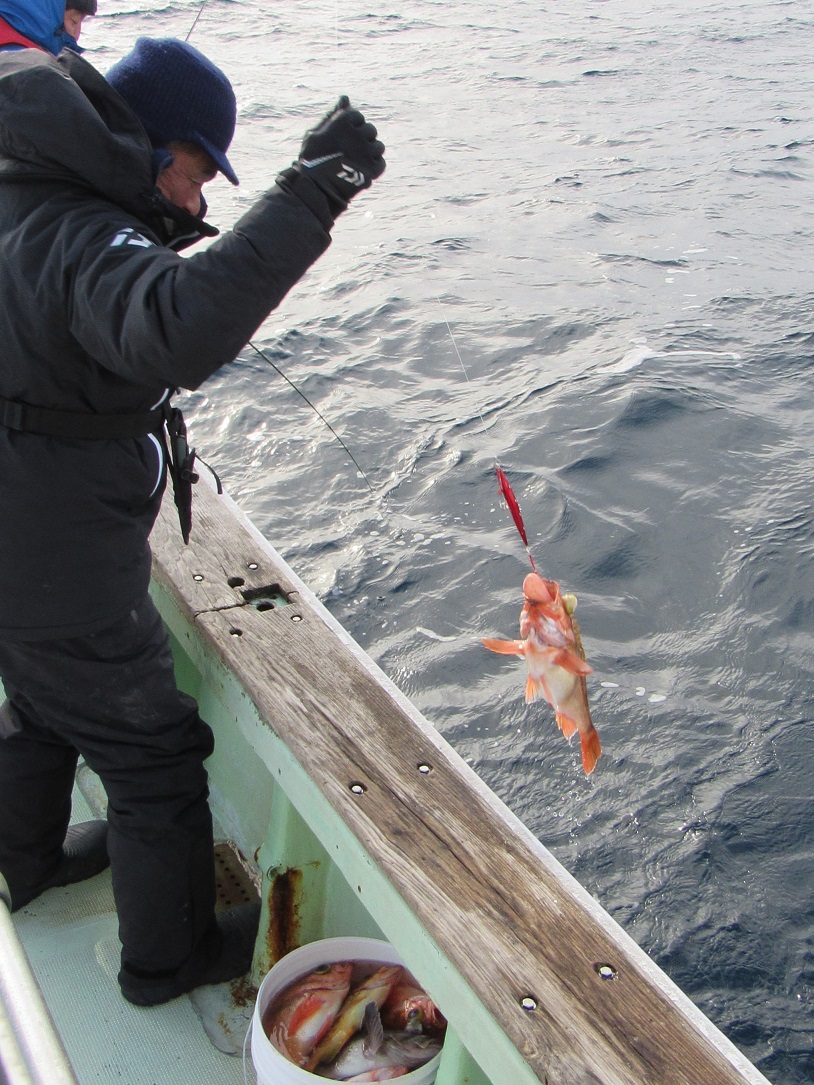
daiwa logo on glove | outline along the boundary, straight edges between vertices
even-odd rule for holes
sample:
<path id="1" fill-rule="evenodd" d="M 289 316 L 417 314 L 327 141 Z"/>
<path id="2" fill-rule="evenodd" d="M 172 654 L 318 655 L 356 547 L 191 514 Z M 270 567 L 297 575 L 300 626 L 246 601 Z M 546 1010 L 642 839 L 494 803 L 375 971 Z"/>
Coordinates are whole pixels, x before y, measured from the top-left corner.
<path id="1" fill-rule="evenodd" d="M 365 185 L 366 179 L 364 173 L 343 162 L 340 169 L 335 175 L 338 180 L 347 182 L 357 188 Z M 318 167 L 341 157 L 341 151 L 336 153 L 327 155 L 313 159 L 300 159 L 301 165 L 307 169 L 314 169 Z"/>
<path id="2" fill-rule="evenodd" d="M 342 167 L 337 175 L 338 179 L 345 181 L 357 187 L 362 187 L 365 183 L 365 175 L 360 171 L 354 169 L 343 162 Z"/>

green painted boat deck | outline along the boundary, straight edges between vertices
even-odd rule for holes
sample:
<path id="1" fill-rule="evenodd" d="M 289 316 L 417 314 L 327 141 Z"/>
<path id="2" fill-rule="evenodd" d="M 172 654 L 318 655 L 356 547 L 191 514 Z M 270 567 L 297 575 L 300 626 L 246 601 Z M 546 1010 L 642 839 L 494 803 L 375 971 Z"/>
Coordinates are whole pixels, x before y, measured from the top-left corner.
<path id="1" fill-rule="evenodd" d="M 144 1008 L 132 1006 L 122 998 L 117 983 L 120 949 L 110 875 L 109 870 L 82 884 L 49 891 L 13 915 L 16 928 L 81 1085 L 245 1085 L 241 1058 L 223 1054 L 211 1044 L 190 998 L 185 996 L 160 1007 Z M 81 822 L 97 816 L 79 788 L 74 789 L 72 820 Z M 255 1081 L 249 1059 L 248 1081 Z"/>

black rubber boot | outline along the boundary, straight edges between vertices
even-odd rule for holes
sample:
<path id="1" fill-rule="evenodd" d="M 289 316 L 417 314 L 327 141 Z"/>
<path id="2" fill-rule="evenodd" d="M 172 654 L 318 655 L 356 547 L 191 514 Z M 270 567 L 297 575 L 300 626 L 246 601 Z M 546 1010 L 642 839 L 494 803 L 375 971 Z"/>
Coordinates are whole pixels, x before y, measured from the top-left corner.
<path id="1" fill-rule="evenodd" d="M 138 1006 L 151 1006 L 161 1004 L 185 994 L 202 985 L 223 983 L 246 974 L 251 968 L 260 915 L 260 905 L 255 903 L 218 913 L 211 937 L 194 958 L 172 973 L 140 972 L 126 966 L 121 969 L 118 979 L 124 998 Z"/>
<path id="2" fill-rule="evenodd" d="M 108 823 L 102 819 L 69 826 L 62 848 L 60 860 L 53 874 L 36 888 L 13 897 L 13 911 L 25 906 L 48 889 L 70 885 L 92 877 L 109 867 L 107 844 Z"/>

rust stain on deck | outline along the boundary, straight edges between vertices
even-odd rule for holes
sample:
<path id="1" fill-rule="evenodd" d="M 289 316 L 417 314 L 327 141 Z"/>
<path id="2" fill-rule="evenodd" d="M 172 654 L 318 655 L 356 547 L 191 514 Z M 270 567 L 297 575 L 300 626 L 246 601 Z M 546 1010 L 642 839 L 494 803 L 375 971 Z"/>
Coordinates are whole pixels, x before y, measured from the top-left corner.
<path id="1" fill-rule="evenodd" d="M 247 975 L 231 981 L 230 987 L 232 1004 L 237 1007 L 253 1006 L 256 1001 L 258 993 L 258 987 L 251 983 Z"/>

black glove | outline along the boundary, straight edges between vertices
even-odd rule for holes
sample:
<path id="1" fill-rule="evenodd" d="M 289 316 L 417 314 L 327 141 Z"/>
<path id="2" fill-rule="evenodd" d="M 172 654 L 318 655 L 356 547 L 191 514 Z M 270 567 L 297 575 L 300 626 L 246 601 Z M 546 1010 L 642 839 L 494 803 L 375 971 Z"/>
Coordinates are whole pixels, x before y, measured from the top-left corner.
<path id="1" fill-rule="evenodd" d="M 347 208 L 350 199 L 380 176 L 385 169 L 384 146 L 377 138 L 377 129 L 365 119 L 361 112 L 351 108 L 348 97 L 342 96 L 333 110 L 325 116 L 318 126 L 306 133 L 294 170 L 309 178 L 317 185 L 327 198 L 334 217 Z"/>

